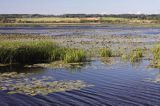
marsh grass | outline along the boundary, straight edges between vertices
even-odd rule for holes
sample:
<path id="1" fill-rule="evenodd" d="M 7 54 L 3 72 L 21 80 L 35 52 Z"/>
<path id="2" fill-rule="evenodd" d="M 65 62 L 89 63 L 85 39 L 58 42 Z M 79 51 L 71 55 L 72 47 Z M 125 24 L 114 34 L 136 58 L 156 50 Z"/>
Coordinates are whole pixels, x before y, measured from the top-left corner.
<path id="1" fill-rule="evenodd" d="M 16 41 L 5 41 L 0 43 L 0 63 L 5 64 L 11 64 L 15 63 L 24 64 L 32 64 L 42 62 L 47 62 L 55 60 L 55 58 L 50 58 L 54 56 L 52 55 L 56 55 L 58 54 L 53 54 L 53 52 L 58 46 L 49 41 L 28 41 L 24 42 Z"/>
<path id="2" fill-rule="evenodd" d="M 64 55 L 64 61 L 67 63 L 72 63 L 79 62 L 83 62 L 87 61 L 87 59 L 86 52 L 83 50 L 73 49 L 69 49 L 65 52 L 67 53 Z"/>
<path id="3" fill-rule="evenodd" d="M 55 47 L 53 51 L 52 49 L 51 60 L 51 61 L 60 60 L 64 60 L 64 57 L 66 53 L 67 49 L 67 48 L 60 47 L 56 47 L 56 49 Z"/>
<path id="4" fill-rule="evenodd" d="M 153 55 L 153 60 L 151 62 L 151 66 L 153 67 L 160 68 L 160 44 L 156 44 L 151 50 Z"/>
<path id="5" fill-rule="evenodd" d="M 129 58 L 130 62 L 137 62 L 142 59 L 143 55 L 143 49 L 141 48 L 137 48 L 133 50 L 132 50 L 129 55 Z"/>
<path id="6" fill-rule="evenodd" d="M 24 65 L 28 64 L 30 65 L 38 63 L 42 63 L 51 62 L 59 60 L 63 60 L 68 63 L 81 62 L 87 61 L 86 60 L 86 53 L 82 50 L 73 49 L 65 48 L 58 46 L 54 43 L 50 41 L 27 41 L 23 42 L 17 41 L 3 41 L 1 42 L 0 43 L 0 63 L 3 64 L 20 64 Z"/>
<path id="7" fill-rule="evenodd" d="M 130 61 L 132 63 L 138 62 L 142 59 L 144 55 L 145 49 L 139 48 L 139 47 L 132 50 L 128 50 L 130 51 L 125 50 L 125 52 L 123 52 L 121 56 L 122 60 L 126 61 Z"/>
<path id="8" fill-rule="evenodd" d="M 153 55 L 153 57 L 155 60 L 160 59 L 160 44 L 155 45 L 152 49 L 151 48 Z"/>
<path id="9" fill-rule="evenodd" d="M 101 48 L 99 51 L 100 56 L 103 57 L 111 57 L 112 56 L 112 52 L 110 48 Z"/>

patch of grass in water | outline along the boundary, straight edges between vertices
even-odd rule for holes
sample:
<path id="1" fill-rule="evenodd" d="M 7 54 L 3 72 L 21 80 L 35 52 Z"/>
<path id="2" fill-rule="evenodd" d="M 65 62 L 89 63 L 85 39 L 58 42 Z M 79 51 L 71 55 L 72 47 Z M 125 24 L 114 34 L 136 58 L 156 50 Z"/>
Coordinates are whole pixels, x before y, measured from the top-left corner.
<path id="1" fill-rule="evenodd" d="M 65 52 L 67 53 L 64 55 L 64 61 L 67 63 L 72 63 L 79 62 L 83 62 L 87 61 L 87 59 L 86 52 L 83 50 L 73 49 L 69 49 Z"/>
<path id="2" fill-rule="evenodd" d="M 130 61 L 132 62 L 136 62 L 140 60 L 143 56 L 143 53 L 142 50 L 143 52 L 142 48 L 137 48 L 133 50 L 132 51 L 130 54 Z"/>
<path id="3" fill-rule="evenodd" d="M 4 41 L 0 42 L 0 64 L 11 64 L 9 65 L 15 64 L 30 65 L 31 65 L 39 63 L 47 63 L 59 60 L 65 61 L 63 62 L 67 63 L 72 63 L 83 62 L 87 61 L 87 55 L 85 51 L 83 50 L 74 49 L 66 48 L 58 46 L 54 43 L 50 41 L 27 41 L 23 42 L 17 41 Z"/>
<path id="4" fill-rule="evenodd" d="M 151 50 L 152 50 L 153 58 L 153 60 L 152 60 L 150 65 L 153 67 L 158 68 L 160 68 L 160 44 L 156 44 Z"/>
<path id="5" fill-rule="evenodd" d="M 99 53 L 101 57 L 111 57 L 112 56 L 112 52 L 110 48 L 101 48 L 100 51 L 100 53 Z"/>
<path id="6" fill-rule="evenodd" d="M 126 50 L 121 56 L 123 60 L 127 60 L 128 62 L 128 60 L 132 63 L 133 63 L 137 62 L 142 59 L 143 55 L 143 49 L 142 48 L 138 48 L 131 50 L 128 54 Z"/>
<path id="7" fill-rule="evenodd" d="M 63 60 L 67 50 L 67 48 L 59 47 L 58 48 L 54 48 L 54 50 L 52 50 L 51 60 L 53 61 L 56 60 Z"/>
<path id="8" fill-rule="evenodd" d="M 41 62 L 45 62 L 52 61 L 51 58 L 52 54 L 53 56 L 52 52 L 55 48 L 59 48 L 51 42 L 49 41 L 25 41 L 27 42 L 14 41 L 8 42 L 10 41 L 5 41 L 0 43 L 0 63 L 5 64 L 11 64 L 15 63 L 26 64 L 32 64 Z"/>

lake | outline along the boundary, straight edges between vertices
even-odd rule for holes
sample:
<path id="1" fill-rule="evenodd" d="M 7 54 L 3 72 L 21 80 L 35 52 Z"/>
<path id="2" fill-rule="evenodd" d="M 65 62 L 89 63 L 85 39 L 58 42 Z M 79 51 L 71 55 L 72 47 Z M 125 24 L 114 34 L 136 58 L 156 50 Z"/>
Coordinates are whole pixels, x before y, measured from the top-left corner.
<path id="1" fill-rule="evenodd" d="M 113 63 L 106 63 L 102 62 L 99 58 L 94 58 L 92 61 L 79 67 L 63 68 L 35 68 L 5 67 L 0 66 L 1 75 L 5 72 L 16 72 L 19 74 L 26 73 L 27 77 L 13 78 L 9 76 L 9 81 L 7 82 L 1 80 L 0 85 L 4 84 L 4 88 L 0 92 L 0 106 L 69 106 L 67 105 L 76 106 L 89 106 L 93 105 L 100 106 L 160 106 L 160 69 L 150 68 L 149 65 L 150 64 L 149 60 L 144 59 L 137 63 L 133 64 L 129 62 L 125 62 L 118 58 L 115 58 Z M 61 26 L 45 28 L 43 27 L 37 27 L 31 28 L 27 27 L 21 28 L 0 28 L 0 34 L 33 34 L 37 35 L 62 36 L 79 35 L 94 36 L 98 36 L 100 35 L 105 36 L 109 35 L 124 36 L 128 35 L 133 36 L 160 36 L 160 28 L 149 28 L 135 27 L 113 26 L 109 26 L 105 25 L 103 26 Z M 51 92 L 46 95 L 38 94 L 33 96 L 21 93 L 9 94 L 8 93 L 11 89 L 6 88 L 12 83 L 14 87 L 17 82 L 21 84 L 25 82 L 24 86 L 28 86 L 29 81 L 36 79 L 49 78 L 47 77 L 51 77 L 50 81 L 75 81 L 77 80 L 82 81 L 88 85 L 92 86 L 86 86 L 80 89 L 75 89 L 66 91 L 51 93 Z"/>

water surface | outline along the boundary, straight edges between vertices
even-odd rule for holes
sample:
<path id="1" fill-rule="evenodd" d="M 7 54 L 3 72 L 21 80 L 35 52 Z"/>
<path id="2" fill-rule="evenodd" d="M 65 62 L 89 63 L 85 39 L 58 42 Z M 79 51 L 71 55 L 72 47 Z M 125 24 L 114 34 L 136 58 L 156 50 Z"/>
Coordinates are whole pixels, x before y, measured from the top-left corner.
<path id="1" fill-rule="evenodd" d="M 156 28 L 148 27 L 149 28 L 141 27 L 133 27 L 129 26 L 111 25 L 104 25 L 100 26 L 94 25 L 82 25 L 80 26 L 63 26 L 45 27 L 1 27 L 0 30 L 0 34 L 31 34 L 48 35 L 54 36 L 57 35 L 66 35 L 64 36 L 73 35 L 118 35 L 122 36 L 129 35 L 148 35 L 160 35 L 160 28 Z"/>
<path id="2" fill-rule="evenodd" d="M 112 65 L 106 64 L 97 59 L 90 63 L 80 68 L 69 69 L 63 68 L 62 69 L 56 68 L 48 68 L 36 70 L 36 71 L 32 70 L 32 72 L 36 72 L 28 78 L 40 78 L 44 76 L 52 76 L 54 81 L 63 80 L 81 80 L 89 84 L 93 84 L 94 86 L 89 87 L 78 90 L 67 91 L 65 92 L 51 93 L 47 95 L 42 95 L 30 96 L 22 94 L 16 94 L 10 95 L 6 93 L 8 91 L 0 91 L 0 106 L 8 106 L 6 105 L 15 106 L 21 105 L 27 106 L 31 105 L 52 106 L 78 105 L 96 105 L 103 106 L 101 105 L 124 106 L 160 106 L 160 83 L 153 82 L 160 74 L 160 70 L 158 69 L 147 68 L 149 61 L 144 60 L 140 63 L 134 64 L 126 63 L 118 61 L 117 63 Z"/>

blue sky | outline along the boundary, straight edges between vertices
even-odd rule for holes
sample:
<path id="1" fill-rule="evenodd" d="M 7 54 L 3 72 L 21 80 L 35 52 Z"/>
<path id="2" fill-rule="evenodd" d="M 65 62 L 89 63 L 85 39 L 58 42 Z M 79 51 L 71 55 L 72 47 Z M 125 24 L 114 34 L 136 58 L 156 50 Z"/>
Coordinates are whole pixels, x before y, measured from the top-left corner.
<path id="1" fill-rule="evenodd" d="M 113 14 L 132 13 L 136 13 L 155 14 L 160 14 L 160 0 L 0 0 L 0 14 L 36 14 L 34 13 L 43 14 L 57 14 L 76 13 L 80 13 L 97 14 L 95 13 L 102 14 Z"/>

